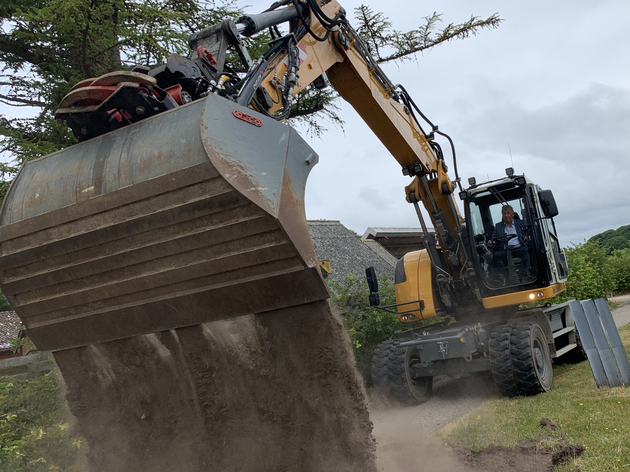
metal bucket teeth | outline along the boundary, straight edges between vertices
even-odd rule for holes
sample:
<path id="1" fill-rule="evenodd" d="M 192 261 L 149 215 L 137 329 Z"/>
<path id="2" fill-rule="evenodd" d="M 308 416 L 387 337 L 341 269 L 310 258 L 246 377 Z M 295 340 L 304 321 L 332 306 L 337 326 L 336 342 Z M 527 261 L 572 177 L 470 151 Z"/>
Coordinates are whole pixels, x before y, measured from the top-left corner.
<path id="1" fill-rule="evenodd" d="M 329 295 L 321 277 L 306 224 L 303 205 L 306 178 L 318 158 L 296 131 L 285 125 L 258 115 L 262 127 L 241 118 L 254 112 L 215 95 L 25 164 L 7 194 L 0 217 L 0 285 L 39 348 L 57 350 L 288 307 L 324 299 Z"/>

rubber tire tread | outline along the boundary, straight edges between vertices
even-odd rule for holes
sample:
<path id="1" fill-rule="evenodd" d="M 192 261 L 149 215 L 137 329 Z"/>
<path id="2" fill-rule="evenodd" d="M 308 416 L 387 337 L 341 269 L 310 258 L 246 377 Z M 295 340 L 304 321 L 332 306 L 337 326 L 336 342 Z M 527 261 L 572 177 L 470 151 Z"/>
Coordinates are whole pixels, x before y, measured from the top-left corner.
<path id="1" fill-rule="evenodd" d="M 389 354 L 394 345 L 394 342 L 399 340 L 387 340 L 377 346 L 373 354 L 371 367 L 372 383 L 377 392 L 376 393 L 389 395 L 389 389 L 390 387 L 388 378 L 389 372 Z"/>
<path id="2" fill-rule="evenodd" d="M 389 373 L 388 378 L 390 387 L 389 392 L 390 397 L 399 402 L 406 405 L 419 404 L 429 399 L 431 395 L 433 381 L 433 377 L 427 378 L 426 395 L 419 398 L 414 395 L 407 380 L 406 369 L 406 352 L 407 348 L 400 346 L 400 340 L 395 340 L 389 354 Z"/>
<path id="3" fill-rule="evenodd" d="M 514 369 L 514 375 L 516 383 L 522 395 L 535 395 L 545 392 L 552 387 L 544 388 L 537 374 L 531 346 L 531 338 L 533 329 L 536 327 L 542 332 L 541 328 L 534 322 L 525 322 L 513 325 L 510 341 L 512 362 Z M 551 386 L 553 383 L 553 367 L 548 364 L 549 372 L 551 376 Z M 543 334 L 543 344 L 546 345 L 546 341 Z M 550 359 L 550 354 L 547 350 L 547 358 Z"/>
<path id="4" fill-rule="evenodd" d="M 489 342 L 490 360 L 492 374 L 495 384 L 501 395 L 508 397 L 514 397 L 521 394 L 515 379 L 511 356 L 511 345 L 510 340 L 511 338 L 512 326 L 508 324 L 498 326 L 492 329 Z"/>

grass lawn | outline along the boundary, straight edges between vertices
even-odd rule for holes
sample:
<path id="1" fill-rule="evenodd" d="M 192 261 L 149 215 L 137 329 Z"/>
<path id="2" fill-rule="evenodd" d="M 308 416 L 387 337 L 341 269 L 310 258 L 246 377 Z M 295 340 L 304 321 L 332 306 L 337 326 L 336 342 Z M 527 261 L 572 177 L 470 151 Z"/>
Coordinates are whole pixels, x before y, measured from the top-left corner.
<path id="1" fill-rule="evenodd" d="M 587 361 L 579 364 L 555 366 L 554 371 L 554 385 L 551 391 L 534 397 L 498 398 L 489 401 L 440 433 L 442 437 L 456 440 L 475 450 L 485 449 L 490 443 L 513 447 L 519 440 L 546 435 L 563 438 L 566 443 L 583 444 L 586 448 L 585 453 L 579 458 L 556 470 L 560 472 L 574 472 L 576 464 L 581 472 L 591 472 L 630 471 L 630 389 L 621 387 L 615 388 L 597 388 Z M 630 344 L 630 324 L 619 330 L 627 351 Z M 541 418 L 548 418 L 560 428 L 554 432 L 540 427 Z"/>
<path id="2" fill-rule="evenodd" d="M 61 384 L 58 372 L 54 371 L 30 381 L 15 381 L 7 377 L 0 377 L 0 472 L 41 472 L 46 471 L 69 472 L 77 472 L 76 462 L 81 444 L 81 439 L 71 437 L 68 433 L 68 428 L 66 407 L 61 394 Z"/>

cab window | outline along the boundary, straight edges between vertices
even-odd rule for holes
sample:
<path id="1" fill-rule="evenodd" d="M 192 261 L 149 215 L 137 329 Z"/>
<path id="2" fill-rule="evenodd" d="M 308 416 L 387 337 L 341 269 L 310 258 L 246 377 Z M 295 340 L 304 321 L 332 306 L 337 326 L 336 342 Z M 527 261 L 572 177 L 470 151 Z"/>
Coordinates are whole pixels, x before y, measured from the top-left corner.
<path id="1" fill-rule="evenodd" d="M 531 283 L 537 279 L 537 267 L 532 253 L 531 244 L 527 237 L 531 231 L 528 222 L 528 213 L 521 188 L 512 183 L 507 183 L 479 193 L 472 196 L 469 203 L 470 215 L 470 220 L 473 232 L 475 255 L 478 259 L 479 266 L 483 281 L 489 288 L 496 289 Z M 512 223 L 512 230 L 508 226 L 508 232 L 512 231 L 517 233 L 516 228 L 520 228 L 520 234 L 505 234 L 499 236 L 496 241 L 492 241 L 495 228 L 502 220 L 502 210 L 507 205 L 511 206 L 514 211 L 513 219 L 522 221 L 518 223 Z"/>

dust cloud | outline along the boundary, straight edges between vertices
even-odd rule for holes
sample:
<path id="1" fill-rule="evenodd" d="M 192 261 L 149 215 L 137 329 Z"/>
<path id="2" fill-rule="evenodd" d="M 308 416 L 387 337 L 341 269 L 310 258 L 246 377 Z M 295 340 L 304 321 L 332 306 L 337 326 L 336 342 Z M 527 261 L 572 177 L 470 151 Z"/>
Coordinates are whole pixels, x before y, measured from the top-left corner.
<path id="1" fill-rule="evenodd" d="M 384 446 L 377 446 L 377 466 L 379 472 L 424 472 L 434 470 L 442 472 L 470 472 L 474 470 L 463 464 L 458 456 L 447 446 L 438 440 L 430 438 L 407 431 L 392 431 L 391 434 L 397 435 L 398 439 L 395 443 Z"/>
<path id="2" fill-rule="evenodd" d="M 480 405 L 486 400 L 497 393 L 490 375 L 478 374 L 460 379 L 437 378 L 434 387 L 433 396 L 427 402 L 417 405 L 402 406 L 383 397 L 376 398 L 370 406 L 370 414 L 374 425 L 373 434 L 377 442 L 377 464 L 379 472 L 416 472 L 434 470 L 446 472 L 469 472 L 477 470 L 465 463 L 459 450 L 455 451 L 433 435 L 448 424 L 453 422 Z"/>

